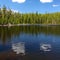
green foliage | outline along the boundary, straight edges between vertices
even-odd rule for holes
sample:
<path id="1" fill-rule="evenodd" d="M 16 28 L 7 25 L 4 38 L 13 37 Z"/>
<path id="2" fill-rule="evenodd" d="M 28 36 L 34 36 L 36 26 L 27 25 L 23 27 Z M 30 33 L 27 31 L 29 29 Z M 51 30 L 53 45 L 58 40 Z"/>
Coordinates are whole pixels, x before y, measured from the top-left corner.
<path id="1" fill-rule="evenodd" d="M 60 12 L 52 13 L 41 14 L 37 12 L 35 13 L 28 13 L 22 14 L 18 12 L 17 14 L 17 12 L 13 12 L 11 9 L 7 10 L 7 9 L 4 5 L 2 9 L 0 7 L 0 25 L 5 25 L 10 23 L 11 24 L 60 24 Z"/>

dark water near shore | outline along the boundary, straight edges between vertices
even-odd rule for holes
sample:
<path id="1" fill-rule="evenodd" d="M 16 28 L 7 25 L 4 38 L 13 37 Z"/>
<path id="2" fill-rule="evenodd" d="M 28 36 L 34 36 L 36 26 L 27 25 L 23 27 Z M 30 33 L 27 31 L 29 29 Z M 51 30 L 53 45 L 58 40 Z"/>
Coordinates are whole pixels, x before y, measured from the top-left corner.
<path id="1" fill-rule="evenodd" d="M 0 27 L 0 60 L 60 60 L 60 26 L 37 26 L 31 25 L 33 26 L 21 26 L 7 27 Z"/>

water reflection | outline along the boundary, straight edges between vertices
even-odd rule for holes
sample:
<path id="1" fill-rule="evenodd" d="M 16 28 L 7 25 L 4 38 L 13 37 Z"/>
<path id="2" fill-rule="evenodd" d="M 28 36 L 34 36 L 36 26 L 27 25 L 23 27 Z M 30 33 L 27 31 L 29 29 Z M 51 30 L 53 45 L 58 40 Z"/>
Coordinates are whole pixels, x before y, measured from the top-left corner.
<path id="1" fill-rule="evenodd" d="M 15 53 L 16 51 L 16 54 L 20 54 L 25 55 L 25 43 L 24 42 L 20 42 L 18 43 L 13 43 L 12 45 L 12 49 Z"/>
<path id="2" fill-rule="evenodd" d="M 46 60 L 47 59 L 48 60 L 50 59 L 48 58 L 53 58 L 51 59 L 50 60 L 55 60 L 57 56 L 58 57 L 60 58 L 60 26 L 17 26 L 13 27 L 8 27 L 10 28 L 6 27 L 0 27 L 0 58 L 4 58 L 3 57 L 7 58 L 11 57 L 9 58 L 16 58 L 16 59 L 17 60 L 24 60 L 19 58 L 22 57 L 21 55 L 22 53 L 23 57 L 27 58 L 25 59 L 27 60 L 31 59 L 29 60 L 36 60 L 34 59 L 39 60 Z M 11 60 L 15 60 L 15 59 L 11 59 Z M 9 60 L 8 58 L 7 60 Z"/>
<path id="3" fill-rule="evenodd" d="M 45 51 L 51 51 L 51 47 L 52 49 L 51 44 L 40 44 L 40 50 Z"/>
<path id="4" fill-rule="evenodd" d="M 2 40 L 4 44 L 5 40 L 11 40 L 12 36 L 18 36 L 22 33 L 29 34 L 35 35 L 33 34 L 37 35 L 42 33 L 48 35 L 50 34 L 51 36 L 51 34 L 54 35 L 58 36 L 59 35 L 60 37 L 60 26 L 16 26 L 12 27 L 9 27 L 11 28 L 5 27 L 0 27 L 0 40 Z"/>

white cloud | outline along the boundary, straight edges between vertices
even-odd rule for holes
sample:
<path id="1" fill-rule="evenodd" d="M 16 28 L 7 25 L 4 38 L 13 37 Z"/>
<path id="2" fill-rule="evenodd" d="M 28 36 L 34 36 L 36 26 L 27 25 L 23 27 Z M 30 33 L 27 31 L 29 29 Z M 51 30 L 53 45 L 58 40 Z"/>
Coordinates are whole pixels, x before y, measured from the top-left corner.
<path id="1" fill-rule="evenodd" d="M 10 9 L 14 12 L 18 12 L 18 10 Z"/>
<path id="2" fill-rule="evenodd" d="M 12 0 L 12 2 L 23 3 L 27 0 Z"/>
<path id="3" fill-rule="evenodd" d="M 51 6 L 56 7 L 60 6 L 60 5 L 57 5 L 55 4 Z"/>
<path id="4" fill-rule="evenodd" d="M 53 2 L 53 0 L 40 0 L 41 3 L 49 3 Z"/>

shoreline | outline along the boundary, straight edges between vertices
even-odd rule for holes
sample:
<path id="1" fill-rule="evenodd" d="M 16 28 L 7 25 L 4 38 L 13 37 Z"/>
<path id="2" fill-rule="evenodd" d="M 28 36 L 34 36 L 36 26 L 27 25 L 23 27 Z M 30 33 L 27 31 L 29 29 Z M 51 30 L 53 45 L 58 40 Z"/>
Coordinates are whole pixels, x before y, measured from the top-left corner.
<path id="1" fill-rule="evenodd" d="M 7 25 L 9 24 L 5 25 L 0 25 L 1 26 L 9 26 L 7 27 L 14 26 L 29 26 L 33 25 L 40 26 L 60 26 L 60 24 L 13 24 Z"/>

